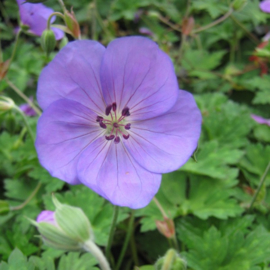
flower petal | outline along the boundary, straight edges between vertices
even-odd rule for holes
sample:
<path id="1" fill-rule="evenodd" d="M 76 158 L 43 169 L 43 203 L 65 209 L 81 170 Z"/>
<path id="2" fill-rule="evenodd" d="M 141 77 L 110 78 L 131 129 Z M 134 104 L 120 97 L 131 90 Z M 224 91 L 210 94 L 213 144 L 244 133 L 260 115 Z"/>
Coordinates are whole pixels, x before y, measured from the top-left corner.
<path id="1" fill-rule="evenodd" d="M 172 63 L 169 57 L 159 49 L 156 43 L 146 37 L 125 37 L 114 40 L 109 44 L 105 53 L 101 67 L 101 78 L 102 88 L 107 105 L 117 102 L 119 111 L 125 107 L 129 107 L 132 119 L 145 119 L 162 114 L 170 109 L 176 101 L 178 92 L 178 86 Z"/>
<path id="2" fill-rule="evenodd" d="M 71 42 L 62 49 L 48 66 L 43 69 L 39 79 L 37 96 L 39 104 L 43 109 L 47 108 L 52 102 L 62 98 L 67 98 L 79 102 L 97 113 L 97 114 L 104 113 L 105 109 L 101 87 L 100 85 L 99 72 L 101 61 L 105 49 L 102 45 L 95 41 L 83 40 Z"/>
<path id="3" fill-rule="evenodd" d="M 46 168 L 49 171 L 51 175 L 71 184 L 79 184 L 76 173 L 76 165 L 80 155 L 86 147 L 98 138 L 104 132 L 95 121 L 96 115 L 90 110 L 79 103 L 67 99 L 63 99 L 55 102 L 44 111 L 38 122 L 37 129 L 37 137 L 35 145 L 37 150 L 39 160 L 42 166 Z"/>
<path id="4" fill-rule="evenodd" d="M 140 165 L 151 172 L 160 173 L 166 173 L 177 169 L 185 163 L 190 157 L 196 148 L 200 134 L 202 118 L 199 110 L 192 95 L 186 91 L 180 90 L 178 99 L 173 108 L 163 115 L 158 117 L 142 121 L 135 122 L 131 124 L 130 135 L 129 139 L 123 142 L 132 156 Z"/>
<path id="5" fill-rule="evenodd" d="M 78 162 L 77 170 L 79 179 L 82 183 L 109 200 L 112 203 L 120 206 L 124 206 L 136 209 L 146 206 L 151 200 L 158 190 L 161 182 L 161 175 L 149 172 L 135 162 L 121 143 L 117 144 L 107 141 L 103 138 L 99 138 L 86 149 L 82 154 Z"/>
<path id="6" fill-rule="evenodd" d="M 268 0 L 264 0 L 266 1 L 263 1 L 259 4 L 260 8 L 263 12 L 270 13 L 270 1 Z"/>
<path id="7" fill-rule="evenodd" d="M 266 119 L 262 117 L 257 115 L 251 114 L 251 116 L 257 123 L 261 124 L 265 124 L 269 126 L 270 126 L 270 119 Z"/>
<path id="8" fill-rule="evenodd" d="M 45 210 L 41 212 L 38 216 L 36 220 L 39 224 L 39 222 L 44 222 L 49 223 L 53 225 L 56 225 L 56 223 L 54 215 L 54 211 Z"/>

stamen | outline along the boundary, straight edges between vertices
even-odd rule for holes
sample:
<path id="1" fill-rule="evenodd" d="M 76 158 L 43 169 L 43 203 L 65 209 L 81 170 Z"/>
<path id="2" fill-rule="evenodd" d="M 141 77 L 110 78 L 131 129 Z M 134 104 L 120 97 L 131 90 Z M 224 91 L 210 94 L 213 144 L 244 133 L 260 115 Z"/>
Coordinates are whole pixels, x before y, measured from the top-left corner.
<path id="1" fill-rule="evenodd" d="M 125 129 L 128 130 L 130 129 L 131 125 L 130 123 L 129 123 L 125 125 Z"/>
<path id="2" fill-rule="evenodd" d="M 112 108 L 115 113 L 117 106 L 115 102 L 113 103 L 112 104 Z"/>
<path id="3" fill-rule="evenodd" d="M 106 129 L 107 128 L 106 124 L 102 123 L 104 122 L 99 122 L 100 127 Z"/>
<path id="4" fill-rule="evenodd" d="M 115 122 L 114 124 L 113 122 L 113 127 L 118 128 L 119 126 L 119 124 Z"/>
<path id="5" fill-rule="evenodd" d="M 106 108 L 105 113 L 107 116 L 110 114 L 112 107 L 112 105 L 108 105 Z"/>
<path id="6" fill-rule="evenodd" d="M 103 119 L 103 117 L 99 116 L 97 116 L 96 121 L 97 122 L 101 122 Z"/>
<path id="7" fill-rule="evenodd" d="M 116 138 L 115 136 L 114 143 L 117 144 L 120 142 L 120 137 L 118 135 Z"/>
<path id="8" fill-rule="evenodd" d="M 108 135 L 110 136 L 106 136 L 104 137 L 108 140 L 112 140 L 116 137 L 113 135 Z"/>
<path id="9" fill-rule="evenodd" d="M 127 135 L 123 134 L 123 138 L 127 140 L 128 139 L 130 135 L 128 133 Z"/>
<path id="10" fill-rule="evenodd" d="M 130 116 L 129 108 L 127 107 L 125 107 L 122 111 L 122 116 Z"/>

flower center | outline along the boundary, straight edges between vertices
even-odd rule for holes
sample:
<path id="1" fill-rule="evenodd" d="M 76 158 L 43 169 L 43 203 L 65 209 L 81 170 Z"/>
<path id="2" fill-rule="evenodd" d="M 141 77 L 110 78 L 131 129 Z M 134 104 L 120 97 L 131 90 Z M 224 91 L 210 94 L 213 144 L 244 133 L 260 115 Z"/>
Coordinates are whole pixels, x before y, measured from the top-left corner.
<path id="1" fill-rule="evenodd" d="M 120 142 L 120 137 L 124 138 L 126 140 L 128 139 L 130 135 L 127 131 L 131 128 L 131 124 L 127 122 L 127 117 L 130 116 L 129 108 L 125 107 L 121 112 L 121 114 L 117 113 L 117 105 L 115 102 L 105 108 L 105 113 L 106 117 L 98 116 L 97 116 L 96 120 L 99 124 L 101 128 L 106 129 L 106 132 L 107 131 L 105 136 L 106 140 L 114 140 L 114 143 L 117 144 Z"/>

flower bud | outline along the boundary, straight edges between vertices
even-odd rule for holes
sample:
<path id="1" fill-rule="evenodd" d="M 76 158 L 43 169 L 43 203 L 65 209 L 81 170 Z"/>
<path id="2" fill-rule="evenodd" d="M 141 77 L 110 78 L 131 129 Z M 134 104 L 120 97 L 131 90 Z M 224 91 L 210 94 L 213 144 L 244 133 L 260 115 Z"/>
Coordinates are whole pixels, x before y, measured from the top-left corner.
<path id="1" fill-rule="evenodd" d="M 1 96 L 0 97 L 0 111 L 8 111 L 12 109 L 15 105 L 14 101 L 11 99 L 7 97 Z"/>
<path id="2" fill-rule="evenodd" d="M 247 0 L 235 0 L 232 4 L 233 9 L 237 11 L 241 10 L 246 4 L 247 2 Z"/>
<path id="3" fill-rule="evenodd" d="M 155 270 L 185 270 L 186 268 L 186 263 L 174 249 L 170 249 L 166 252 L 165 256 L 159 259 L 158 260 L 155 265 Z"/>
<path id="4" fill-rule="evenodd" d="M 50 29 L 47 29 L 43 31 L 41 38 L 41 45 L 43 49 L 46 53 L 48 55 L 53 51 L 56 45 L 56 41 L 54 32 Z"/>
<path id="5" fill-rule="evenodd" d="M 192 17 L 185 17 L 182 22 L 182 33 L 185 35 L 189 35 L 192 31 L 194 27 L 195 23 L 194 18 Z"/>
<path id="6" fill-rule="evenodd" d="M 77 21 L 75 17 L 75 15 L 73 11 L 70 12 L 66 10 L 64 14 L 65 22 L 67 27 L 71 33 L 75 38 L 79 38 L 81 34 L 80 29 L 79 23 Z"/>
<path id="7" fill-rule="evenodd" d="M 1 200 L 0 201 L 0 215 L 4 215 L 8 214 L 10 210 L 9 203 L 5 201 Z"/>
<path id="8" fill-rule="evenodd" d="M 157 228 L 161 234 L 162 234 L 167 238 L 173 238 L 175 234 L 175 228 L 173 220 L 166 217 L 165 216 L 163 221 L 157 220 L 156 223 Z"/>
<path id="9" fill-rule="evenodd" d="M 0 82 L 5 77 L 8 70 L 10 64 L 10 60 L 9 59 L 5 61 L 0 63 Z"/>
<path id="10" fill-rule="evenodd" d="M 89 220 L 87 218 L 83 212 L 80 208 L 74 207 L 68 205 L 62 204 L 55 198 L 52 199 L 56 207 L 55 212 L 51 211 L 42 211 L 38 216 L 36 221 L 31 221 L 37 228 L 40 233 L 44 243 L 48 246 L 55 248 L 60 249 L 67 251 L 71 251 L 82 250 L 84 243 L 88 241 L 93 239 L 93 235 Z"/>

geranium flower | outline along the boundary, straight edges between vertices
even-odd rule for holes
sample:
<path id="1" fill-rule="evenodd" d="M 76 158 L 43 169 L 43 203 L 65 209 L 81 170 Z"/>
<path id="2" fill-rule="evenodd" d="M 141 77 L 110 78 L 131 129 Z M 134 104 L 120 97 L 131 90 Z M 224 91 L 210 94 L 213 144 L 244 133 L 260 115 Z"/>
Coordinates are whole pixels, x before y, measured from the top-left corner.
<path id="1" fill-rule="evenodd" d="M 21 104 L 19 107 L 24 113 L 24 114 L 28 116 L 33 117 L 37 115 L 36 111 L 27 103 L 23 103 L 25 104 Z M 33 97 L 28 98 L 31 100 L 29 101 L 33 101 Z"/>
<path id="2" fill-rule="evenodd" d="M 36 146 L 40 162 L 52 175 L 72 184 L 82 183 L 110 201 L 114 204 L 134 208 L 141 208 L 148 204 L 158 190 L 161 182 L 161 174 L 176 170 L 185 163 L 196 149 L 201 127 L 201 114 L 191 94 L 179 89 L 173 66 L 168 56 L 158 48 L 157 44 L 147 38 L 141 37 L 125 37 L 111 41 L 106 50 L 99 42 L 86 40 L 72 42 L 63 48 L 49 65 L 42 72 L 39 79 L 37 97 L 40 106 L 45 110 L 38 123 Z"/>
<path id="3" fill-rule="evenodd" d="M 260 8 L 263 12 L 270 13 L 270 0 L 265 0 L 263 1 L 259 4 Z"/>
<path id="4" fill-rule="evenodd" d="M 50 16 L 54 11 L 51 9 L 40 3 L 37 4 L 25 3 L 25 0 L 17 0 L 17 3 L 19 7 L 20 17 L 22 24 L 28 26 L 29 28 L 29 32 L 35 35 L 40 36 L 41 36 L 43 31 L 46 29 L 47 25 L 47 21 Z M 52 27 L 51 29 L 52 29 L 55 34 L 56 40 L 62 39 L 64 35 L 63 31 L 57 28 Z M 56 17 L 52 17 L 51 23 L 55 22 Z"/>

